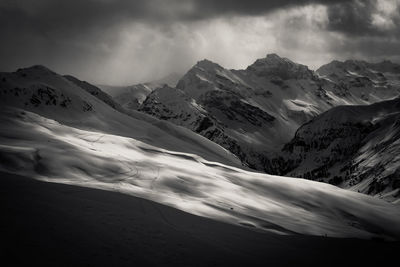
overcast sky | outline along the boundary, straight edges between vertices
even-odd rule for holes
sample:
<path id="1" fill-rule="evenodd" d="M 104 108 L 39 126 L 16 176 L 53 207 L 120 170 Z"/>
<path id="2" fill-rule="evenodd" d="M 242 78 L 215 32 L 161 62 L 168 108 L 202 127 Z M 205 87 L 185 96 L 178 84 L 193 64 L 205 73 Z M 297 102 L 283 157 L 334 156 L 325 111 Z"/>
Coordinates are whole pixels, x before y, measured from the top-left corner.
<path id="1" fill-rule="evenodd" d="M 276 53 L 314 69 L 334 59 L 342 60 L 351 58 L 375 61 L 387 59 L 400 63 L 400 0 L 204 0 L 0 0 L 0 71 L 9 71 L 36 64 L 42 64 L 62 74 L 70 74 L 93 83 L 124 85 L 157 79 L 172 72 L 183 73 L 199 60 L 207 58 L 227 68 L 243 68 L 269 53 Z"/>

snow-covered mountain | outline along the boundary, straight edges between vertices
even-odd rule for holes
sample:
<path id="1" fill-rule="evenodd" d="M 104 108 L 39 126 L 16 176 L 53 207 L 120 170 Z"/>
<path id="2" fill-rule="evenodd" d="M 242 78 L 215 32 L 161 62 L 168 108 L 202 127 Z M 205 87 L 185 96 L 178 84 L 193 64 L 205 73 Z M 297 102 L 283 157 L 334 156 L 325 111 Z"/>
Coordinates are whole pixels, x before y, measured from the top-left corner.
<path id="1" fill-rule="evenodd" d="M 285 143 L 289 142 L 299 127 L 317 115 L 335 106 L 342 105 L 369 104 L 399 96 L 400 86 L 396 85 L 396 66 L 388 67 L 388 63 L 382 63 L 386 72 L 382 76 L 387 77 L 385 81 L 359 76 L 365 72 L 356 73 L 351 71 L 346 74 L 341 73 L 336 75 L 359 75 L 349 78 L 333 79 L 329 73 L 330 68 L 322 67 L 317 74 L 305 66 L 274 54 L 270 54 L 254 63 L 244 70 L 228 70 L 217 64 L 208 60 L 200 61 L 182 77 L 175 88 L 167 86 L 161 87 L 151 92 L 143 103 L 139 106 L 138 110 L 164 120 L 168 120 L 192 130 L 219 144 L 238 156 L 244 163 L 252 168 L 267 172 L 272 172 L 270 163 L 271 153 L 279 151 Z M 353 83 L 354 79 L 368 80 L 362 87 Z"/>
<path id="2" fill-rule="evenodd" d="M 177 73 L 172 73 L 160 79 L 154 81 L 127 86 L 115 86 L 99 85 L 99 87 L 110 95 L 122 106 L 127 109 L 132 110 L 137 110 L 142 103 L 151 92 L 157 88 L 162 87 L 165 85 L 175 87 L 177 83 L 182 76 Z"/>
<path id="3" fill-rule="evenodd" d="M 237 158 L 216 144 L 188 130 L 165 121 L 161 121 L 139 112 L 133 111 L 122 113 L 110 97 L 99 89 L 89 84 L 70 77 L 66 78 L 42 66 L 34 66 L 29 68 L 21 69 L 12 73 L 0 73 L 0 90 L 1 96 L 0 101 L 1 105 L 16 107 L 29 111 L 70 126 L 129 137 L 164 148 L 182 152 L 195 153 L 207 159 L 231 164 L 237 166 L 241 165 Z"/>
<path id="4" fill-rule="evenodd" d="M 0 118 L 0 170 L 46 181 L 98 188 L 130 194 L 172 206 L 191 213 L 259 230 L 285 234 L 295 233 L 341 237 L 400 239 L 400 210 L 392 204 L 359 193 L 341 189 L 331 185 L 308 180 L 274 176 L 247 171 L 230 165 L 240 166 L 240 162 L 231 153 L 208 140 L 188 130 L 137 112 L 129 115 L 119 112 L 104 101 L 105 96 L 84 82 L 84 88 L 77 86 L 82 82 L 68 79 L 41 66 L 35 66 L 12 73 L 0 73 L 0 91 L 1 95 Z M 259 120 L 275 121 L 271 117 L 254 111 L 253 117 Z M 237 101 L 234 94 L 231 101 Z M 199 106 L 199 115 L 203 112 Z"/>
<path id="5" fill-rule="evenodd" d="M 400 98 L 385 101 L 369 105 L 357 106 L 342 106 L 333 108 L 300 127 L 295 136 L 283 149 L 280 157 L 270 161 L 276 166 L 276 173 L 289 176 L 299 177 L 331 183 L 341 187 L 383 198 L 390 201 L 399 202 L 400 193 Z"/>
<path id="6" fill-rule="evenodd" d="M 344 237 L 400 239 L 400 210 L 392 204 L 362 194 L 341 189 L 331 185 L 306 180 L 275 176 L 247 171 L 219 163 L 206 160 L 194 154 L 180 153 L 149 145 L 132 138 L 70 127 L 19 108 L 2 107 L 0 114 L 0 170 L 27 176 L 46 181 L 98 188 L 130 194 L 172 206 L 190 213 L 263 231 L 268 231 L 280 234 L 302 234 L 335 237 Z"/>

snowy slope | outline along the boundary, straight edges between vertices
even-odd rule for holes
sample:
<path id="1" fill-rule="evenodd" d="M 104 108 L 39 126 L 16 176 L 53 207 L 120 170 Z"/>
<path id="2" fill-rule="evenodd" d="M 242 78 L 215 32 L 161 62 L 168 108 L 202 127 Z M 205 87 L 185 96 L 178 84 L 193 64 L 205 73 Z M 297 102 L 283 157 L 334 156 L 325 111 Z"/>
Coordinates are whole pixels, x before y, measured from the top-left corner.
<path id="1" fill-rule="evenodd" d="M 357 106 L 342 106 L 334 108 L 322 114 L 300 128 L 293 139 L 285 146 L 279 158 L 275 159 L 276 173 L 297 177 L 304 177 L 310 179 L 332 183 L 342 187 L 384 198 L 390 201 L 397 201 L 400 196 L 400 167 L 399 163 L 400 157 L 400 98 L 385 101 L 369 105 Z"/>
<path id="2" fill-rule="evenodd" d="M 100 93 L 94 95 L 86 89 L 79 87 L 76 81 L 72 82 L 68 79 L 42 66 L 34 66 L 30 68 L 21 69 L 13 73 L 0 73 L 0 104 L 4 105 L 22 108 L 71 126 L 134 138 L 141 141 L 167 149 L 184 152 L 196 153 L 208 159 L 240 166 L 240 162 L 229 152 L 212 142 L 190 131 L 167 122 L 158 120 L 142 113 L 132 111 L 127 115 L 116 110 L 104 99 L 104 95 Z"/>
<path id="3" fill-rule="evenodd" d="M 200 61 L 182 77 L 175 89 L 171 87 L 164 87 L 154 90 L 140 106 L 138 110 L 185 127 L 202 135 L 224 147 L 236 155 L 247 165 L 255 169 L 269 173 L 273 171 L 270 161 L 271 152 L 279 151 L 285 143 L 289 142 L 300 126 L 319 114 L 335 106 L 355 104 L 369 104 L 378 101 L 392 98 L 398 95 L 400 86 L 388 85 L 377 85 L 372 81 L 356 90 L 341 81 L 334 81 L 310 70 L 305 66 L 274 54 L 270 54 L 254 63 L 244 70 L 228 70 L 217 64 L 208 60 Z M 388 71 L 393 70 L 387 67 Z"/>
<path id="4" fill-rule="evenodd" d="M 310 235 L 325 235 L 337 237 L 354 237 L 365 238 L 378 237 L 392 239 L 400 239 L 400 210 L 391 204 L 365 195 L 340 189 L 331 185 L 300 179 L 286 178 L 251 172 L 206 160 L 194 154 L 178 153 L 152 146 L 131 138 L 79 129 L 64 125 L 36 114 L 16 108 L 2 107 L 0 114 L 0 170 L 48 181 L 98 188 L 126 193 L 145 198 L 181 209 L 190 213 L 208 217 L 261 230 L 285 234 L 298 233 Z"/>

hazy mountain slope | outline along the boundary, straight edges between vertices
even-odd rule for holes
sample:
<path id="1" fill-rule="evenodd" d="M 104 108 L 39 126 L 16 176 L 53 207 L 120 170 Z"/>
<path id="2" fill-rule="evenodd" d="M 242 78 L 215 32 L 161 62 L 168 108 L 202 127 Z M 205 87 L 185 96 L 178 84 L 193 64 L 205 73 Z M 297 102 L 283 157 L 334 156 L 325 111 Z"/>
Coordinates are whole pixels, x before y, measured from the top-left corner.
<path id="1" fill-rule="evenodd" d="M 214 143 L 187 130 L 167 122 L 158 120 L 142 113 L 131 111 L 128 116 L 114 109 L 101 98 L 102 94 L 93 95 L 73 82 L 57 74 L 42 66 L 35 66 L 30 68 L 21 69 L 13 73 L 0 73 L 0 90 L 1 96 L 0 101 L 1 105 L 17 107 L 34 112 L 48 118 L 56 120 L 64 124 L 80 128 L 115 134 L 134 138 L 153 145 L 176 151 L 195 153 L 207 159 L 228 163 L 240 167 L 240 162 L 231 154 Z"/>
<path id="2" fill-rule="evenodd" d="M 144 84 L 140 84 L 129 86 L 118 87 L 114 87 L 108 90 L 113 97 L 115 101 L 125 108 L 131 110 L 136 110 L 151 92 L 157 88 L 163 85 L 159 84 L 146 83 Z M 107 87 L 101 86 L 102 89 Z"/>
<path id="3" fill-rule="evenodd" d="M 168 120 L 192 130 L 219 144 L 234 153 L 245 163 L 254 169 L 271 172 L 270 153 L 277 151 L 294 136 L 296 130 L 303 124 L 322 112 L 339 105 L 362 104 L 372 103 L 382 99 L 392 98 L 398 95 L 399 87 L 384 85 L 378 85 L 373 81 L 363 87 L 359 87 L 356 91 L 339 82 L 318 75 L 303 65 L 295 63 L 288 59 L 272 54 L 265 58 L 259 59 L 245 70 L 228 70 L 213 62 L 206 60 L 200 61 L 181 78 L 176 88 L 164 87 L 155 89 L 140 106 L 138 110 L 161 119 Z"/>
<path id="4" fill-rule="evenodd" d="M 99 87 L 109 94 L 122 106 L 127 109 L 132 110 L 136 110 L 142 103 L 151 92 L 157 88 L 162 87 L 165 85 L 175 87 L 178 81 L 182 75 L 176 73 L 172 73 L 164 77 L 154 81 L 128 86 L 113 86 L 99 85 Z"/>
<path id="5" fill-rule="evenodd" d="M 340 189 L 330 185 L 306 180 L 281 177 L 249 172 L 236 168 L 205 160 L 197 155 L 173 152 L 148 145 L 131 138 L 78 129 L 61 124 L 33 113 L 14 108 L 2 108 L 0 115 L 0 164 L 2 170 L 48 181 L 100 188 L 135 195 L 178 208 L 191 213 L 231 223 L 284 234 L 296 233 L 342 237 L 356 237 L 365 238 L 378 237 L 400 239 L 400 210 L 391 204 L 362 194 Z"/>
<path id="6" fill-rule="evenodd" d="M 183 75 L 179 73 L 174 72 L 169 74 L 168 75 L 156 80 L 147 83 L 156 84 L 165 85 L 165 84 L 172 87 L 175 87 L 178 82 Z"/>
<path id="7" fill-rule="evenodd" d="M 380 196 L 392 201 L 400 197 L 400 167 L 399 163 L 400 157 L 400 98 L 362 106 L 342 106 L 334 108 L 320 115 L 306 124 L 300 127 L 292 141 L 286 144 L 279 158 L 274 161 L 277 173 L 332 183 L 340 186 L 368 194 Z"/>

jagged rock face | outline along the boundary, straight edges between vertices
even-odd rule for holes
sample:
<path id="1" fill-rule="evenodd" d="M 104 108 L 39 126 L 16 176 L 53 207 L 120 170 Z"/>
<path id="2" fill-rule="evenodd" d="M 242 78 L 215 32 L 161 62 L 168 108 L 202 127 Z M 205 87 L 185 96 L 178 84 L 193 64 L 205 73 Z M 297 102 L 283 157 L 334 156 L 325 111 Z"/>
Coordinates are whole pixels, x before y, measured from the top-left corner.
<path id="1" fill-rule="evenodd" d="M 221 91 L 209 91 L 201 96 L 200 102 L 205 109 L 217 112 L 220 112 L 224 120 L 235 121 L 239 122 L 243 124 L 249 124 L 260 127 L 275 120 L 275 118 L 259 108 L 251 105 L 245 102 L 239 97 L 233 93 Z"/>
<path id="2" fill-rule="evenodd" d="M 285 145 L 281 153 L 270 165 L 275 168 L 275 173 L 326 182 L 364 193 L 379 196 L 391 200 L 400 197 L 399 189 L 400 185 L 399 177 L 400 165 L 398 165 L 400 150 L 400 98 L 394 100 L 381 102 L 366 106 L 345 106 L 334 108 L 321 115 L 299 128 L 294 138 Z"/>
<path id="3" fill-rule="evenodd" d="M 225 134 L 224 125 L 213 116 L 207 112 L 205 108 L 199 104 L 193 99 L 189 98 L 184 92 L 178 89 L 167 86 L 164 86 L 153 91 L 145 100 L 138 110 L 161 119 L 167 120 L 196 132 L 218 144 L 232 152 L 244 162 L 248 164 L 245 160 L 246 155 L 236 140 Z"/>
<path id="4" fill-rule="evenodd" d="M 269 155 L 280 150 L 285 144 L 291 140 L 299 127 L 321 113 L 335 106 L 354 104 L 367 104 L 395 96 L 397 91 L 388 87 L 383 94 L 374 82 L 368 77 L 356 77 L 350 80 L 334 81 L 328 78 L 321 78 L 305 66 L 273 54 L 258 60 L 245 70 L 228 70 L 217 64 L 208 60 L 201 60 L 181 78 L 176 88 L 170 87 L 156 89 L 147 98 L 139 108 L 140 111 L 190 129 L 204 136 L 226 148 L 237 155 L 245 164 L 259 170 L 278 173 L 277 169 L 285 169 L 280 161 Z"/>
<path id="5" fill-rule="evenodd" d="M 200 122 L 206 115 L 205 111 L 195 106 L 192 101 L 184 92 L 168 86 L 164 86 L 153 91 L 142 104 L 138 110 L 161 119 L 168 120 L 173 122 L 178 125 L 186 126 L 192 130 L 197 129 Z"/>
<path id="6" fill-rule="evenodd" d="M 251 124 L 258 128 L 263 124 L 272 122 L 275 118 L 260 109 L 243 102 L 235 95 L 229 92 L 217 91 L 209 91 L 197 101 L 193 98 L 189 98 L 186 93 L 178 89 L 165 86 L 165 87 L 154 90 L 147 98 L 140 107 L 139 111 L 149 114 L 158 118 L 170 121 L 178 125 L 186 127 L 216 143 L 235 154 L 244 164 L 255 168 L 259 168 L 265 164 L 259 159 L 263 159 L 263 155 L 250 150 L 244 145 L 231 132 L 227 125 L 230 121 L 245 125 Z"/>

